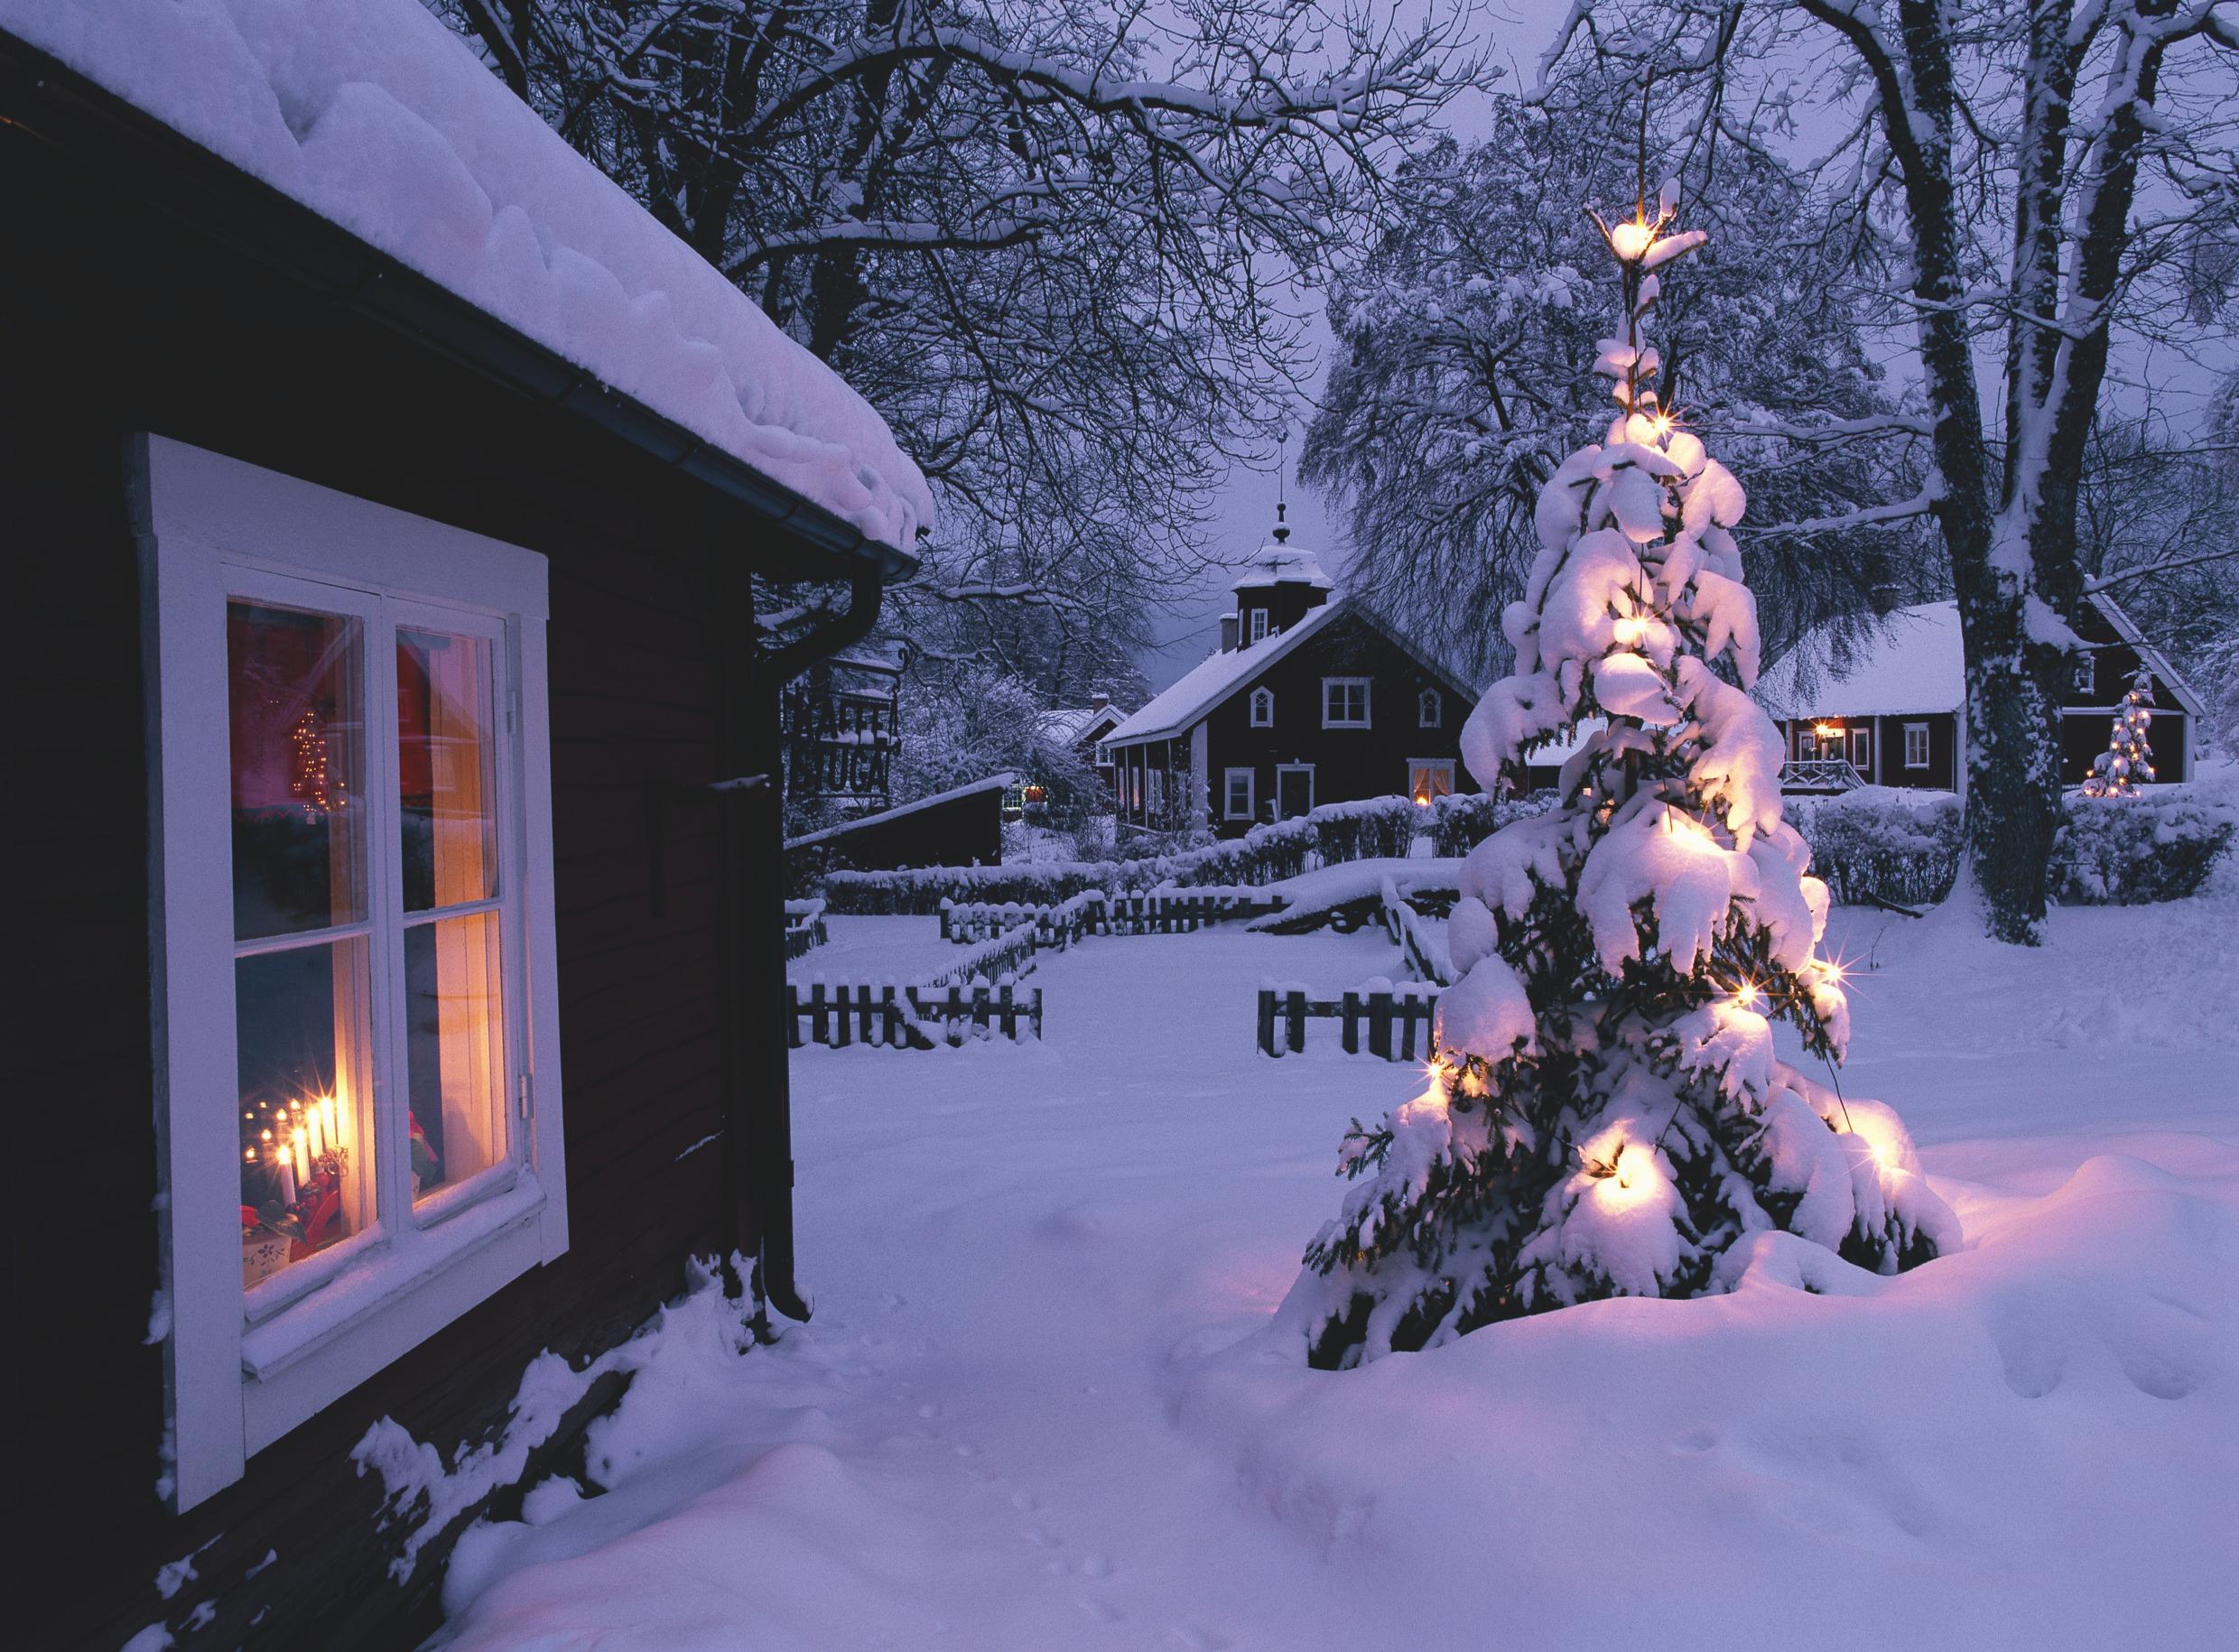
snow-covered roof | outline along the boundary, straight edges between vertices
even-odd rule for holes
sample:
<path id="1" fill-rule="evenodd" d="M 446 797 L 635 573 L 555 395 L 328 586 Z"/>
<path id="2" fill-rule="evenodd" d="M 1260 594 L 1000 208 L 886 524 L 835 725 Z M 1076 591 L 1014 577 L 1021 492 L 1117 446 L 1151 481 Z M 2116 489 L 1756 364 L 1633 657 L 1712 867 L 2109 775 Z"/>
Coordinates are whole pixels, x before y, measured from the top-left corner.
<path id="1" fill-rule="evenodd" d="M 761 310 L 522 104 L 417 0 L 0 0 L 0 25 L 227 162 L 260 180 L 877 541 L 907 552 L 934 515 L 931 490 L 877 413 L 837 376 L 783 333 Z"/>
<path id="2" fill-rule="evenodd" d="M 1056 743 L 1071 745 L 1089 737 L 1101 727 L 1115 727 L 1129 715 L 1121 708 L 1109 703 L 1101 707 L 1058 708 L 1043 712 L 1039 719 L 1039 726 L 1045 737 Z"/>
<path id="3" fill-rule="evenodd" d="M 1853 717 L 1956 712 L 1965 705 L 1965 652 L 1957 603 L 1946 601 L 1898 608 L 1888 617 L 1882 633 L 1855 652 L 1847 671 L 1838 675 L 1833 664 L 1833 626 L 1816 627 L 1762 672 L 1753 695 L 1774 717 L 1844 716 Z M 2181 708 L 2197 717 L 2202 713 L 2199 701 L 2169 661 L 2148 644 L 2118 604 L 2100 593 L 2086 599 L 2124 642 L 2132 645 Z M 1816 686 L 1807 694 L 1798 687 L 1806 662 L 1813 665 Z"/>
<path id="4" fill-rule="evenodd" d="M 871 826 L 881 825 L 934 807 L 991 790 L 1007 790 L 1017 783 L 1017 776 L 1011 772 L 1003 772 L 882 811 L 785 840 L 783 847 L 788 850 L 814 844 Z"/>
<path id="5" fill-rule="evenodd" d="M 1965 702 L 1964 653 L 1957 604 L 1946 600 L 1897 609 L 1887 617 L 1881 635 L 1853 655 L 1846 671 L 1839 674 L 1834 664 L 1833 626 L 1814 628 L 1763 672 L 1753 692 L 1756 699 L 1773 716 L 1788 718 L 1824 715 L 1855 717 L 1956 711 Z M 1798 684 L 1808 674 L 1816 684 L 1807 693 Z"/>
<path id="6" fill-rule="evenodd" d="M 1271 635 L 1256 644 L 1212 654 L 1125 720 L 1106 738 L 1109 744 L 1123 744 L 1175 735 L 1188 728 L 1259 673 L 1326 626 L 1347 604 L 1341 597 L 1312 609 L 1288 629 Z"/>
<path id="7" fill-rule="evenodd" d="M 1334 583 L 1311 551 L 1271 539 L 1259 547 L 1230 588 L 1233 591 L 1263 588 L 1280 582 L 1303 582 L 1317 589 L 1334 590 Z"/>

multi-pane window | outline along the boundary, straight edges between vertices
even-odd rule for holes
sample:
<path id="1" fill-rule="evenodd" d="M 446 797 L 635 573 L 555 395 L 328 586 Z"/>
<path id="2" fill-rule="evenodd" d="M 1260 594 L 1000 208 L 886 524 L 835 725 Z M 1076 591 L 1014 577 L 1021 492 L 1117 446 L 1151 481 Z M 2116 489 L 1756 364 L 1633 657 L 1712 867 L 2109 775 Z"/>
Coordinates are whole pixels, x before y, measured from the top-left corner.
<path id="1" fill-rule="evenodd" d="M 1323 723 L 1324 728 L 1368 728 L 1370 724 L 1370 679 L 1363 677 L 1324 677 L 1323 681 L 1324 705 Z"/>
<path id="2" fill-rule="evenodd" d="M 1910 769 L 1929 767 L 1930 763 L 1929 727 L 1925 723 L 1906 723 L 1903 729 L 1904 752 L 1904 766 Z"/>
<path id="3" fill-rule="evenodd" d="M 1427 807 L 1438 797 L 1451 795 L 1454 790 L 1454 764 L 1453 759 L 1411 759 L 1408 764 L 1408 794 L 1418 805 Z"/>
<path id="4" fill-rule="evenodd" d="M 1262 687 L 1254 690 L 1250 697 L 1250 725 L 1258 728 L 1272 727 L 1274 719 L 1274 697 L 1271 689 Z"/>
<path id="5" fill-rule="evenodd" d="M 1443 715 L 1443 696 L 1435 688 L 1425 688 L 1418 696 L 1418 727 L 1425 729 L 1436 729 L 1442 726 Z"/>
<path id="6" fill-rule="evenodd" d="M 1224 820 L 1250 820 L 1254 813 L 1255 770 L 1248 767 L 1228 767 L 1224 774 Z"/>
<path id="7" fill-rule="evenodd" d="M 1264 639 L 1269 633 L 1269 610 L 1263 607 L 1254 607 L 1249 610 L 1249 640 L 1254 644 Z"/>
<path id="8" fill-rule="evenodd" d="M 543 677 L 544 561 L 528 552 L 150 437 L 144 563 L 155 600 L 148 643 L 155 686 L 157 1023 L 177 1500 L 189 1507 L 240 1475 L 245 1459 L 524 1271 L 565 1249 Z"/>

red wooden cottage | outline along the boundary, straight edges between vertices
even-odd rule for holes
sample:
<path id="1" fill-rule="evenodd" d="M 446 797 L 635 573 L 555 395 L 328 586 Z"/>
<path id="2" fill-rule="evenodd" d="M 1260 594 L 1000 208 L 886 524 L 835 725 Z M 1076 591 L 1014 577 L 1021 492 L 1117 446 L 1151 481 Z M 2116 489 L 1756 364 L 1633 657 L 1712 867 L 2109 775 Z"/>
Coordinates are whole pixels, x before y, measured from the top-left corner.
<path id="1" fill-rule="evenodd" d="M 1897 609 L 1886 617 L 1881 633 L 1838 667 L 1831 629 L 1815 629 L 1763 671 L 1754 695 L 1780 723 L 1787 740 L 1789 782 L 1835 788 L 1860 784 L 1965 791 L 1966 768 L 1960 756 L 1965 692 L 1964 645 L 1956 602 L 1945 601 Z M 2201 708 L 2191 689 L 2111 599 L 2091 598 L 2073 627 L 2090 647 L 2089 658 L 2079 664 L 2062 709 L 2060 770 L 2065 784 L 2080 785 L 2107 743 L 2114 719 L 2138 669 L 2151 672 L 2156 690 L 2149 739 L 2158 783 L 2185 782 L 2194 774 L 2193 733 Z"/>
<path id="2" fill-rule="evenodd" d="M 1220 648 L 1104 737 L 1121 822 L 1152 830 L 1179 830 L 1202 808 L 1218 834 L 1233 837 L 1257 822 L 1300 816 L 1318 804 L 1405 794 L 1426 803 L 1457 788 L 1461 728 L 1476 698 L 1468 686 L 1363 606 L 1345 599 L 1311 553 L 1290 543 L 1279 524 L 1233 587 L 1235 611 L 1222 617 Z"/>
<path id="3" fill-rule="evenodd" d="M 393 1575 L 403 1531 L 351 1452 L 385 1417 L 444 1454 L 491 1436 L 540 1349 L 581 1360 L 615 1343 L 683 1284 L 692 1256 L 744 1252 L 781 1310 L 802 1312 L 793 1284 L 777 801 L 778 685 L 865 631 L 931 508 L 924 483 L 871 410 L 517 102 L 417 0 L 0 1 L 0 519 L 6 534 L 8 1031 L 0 1062 L 40 1167 L 10 1183 L 10 1478 L 24 1518 L 12 1542 L 11 1638 L 23 1647 L 409 1645 L 432 1628 L 444 1533 Z M 847 617 L 773 655 L 757 653 L 752 580 L 848 581 Z M 543 1446 L 581 1428 L 596 1393 Z"/>

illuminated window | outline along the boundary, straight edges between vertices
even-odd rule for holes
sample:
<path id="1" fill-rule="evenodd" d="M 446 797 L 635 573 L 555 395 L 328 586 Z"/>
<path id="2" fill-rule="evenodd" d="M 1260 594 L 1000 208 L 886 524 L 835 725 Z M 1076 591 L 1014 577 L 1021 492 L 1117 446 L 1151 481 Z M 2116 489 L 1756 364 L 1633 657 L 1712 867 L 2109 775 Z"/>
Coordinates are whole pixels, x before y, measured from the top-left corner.
<path id="1" fill-rule="evenodd" d="M 1323 724 L 1324 728 L 1367 728 L 1370 726 L 1370 679 L 1363 677 L 1324 677 L 1324 708 Z"/>
<path id="2" fill-rule="evenodd" d="M 1925 723 L 1908 723 L 1903 726 L 1904 755 L 1904 766 L 1909 769 L 1926 769 L 1930 765 L 1930 747 L 1929 727 Z"/>
<path id="3" fill-rule="evenodd" d="M 1443 696 L 1435 688 L 1427 688 L 1423 690 L 1418 697 L 1418 728 L 1437 729 L 1443 725 Z"/>
<path id="4" fill-rule="evenodd" d="M 231 1480 L 255 1452 L 565 1243 L 550 910 L 551 851 L 543 663 L 544 561 L 534 554 L 157 439 L 149 439 L 145 566 L 157 598 L 152 665 L 157 685 L 158 1052 L 163 1097 L 177 1500 L 186 1508 Z"/>
<path id="5" fill-rule="evenodd" d="M 1451 759 L 1410 759 L 1408 765 L 1408 795 L 1420 806 L 1428 807 L 1439 797 L 1452 794 L 1454 790 L 1454 762 Z"/>
<path id="6" fill-rule="evenodd" d="M 1272 727 L 1274 719 L 1274 697 L 1270 689 L 1261 687 L 1253 691 L 1250 699 L 1250 720 L 1252 727 Z"/>

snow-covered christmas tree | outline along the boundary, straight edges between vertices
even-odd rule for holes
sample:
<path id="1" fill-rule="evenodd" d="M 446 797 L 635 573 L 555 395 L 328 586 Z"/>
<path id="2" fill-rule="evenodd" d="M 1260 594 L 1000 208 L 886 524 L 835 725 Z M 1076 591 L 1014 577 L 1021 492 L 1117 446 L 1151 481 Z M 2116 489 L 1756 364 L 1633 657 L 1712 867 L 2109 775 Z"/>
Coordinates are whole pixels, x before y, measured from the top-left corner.
<path id="1" fill-rule="evenodd" d="M 1781 820 L 1779 733 L 1745 691 L 1760 664 L 1756 611 L 1732 532 L 1745 506 L 1737 479 L 1658 404 L 1658 353 L 1646 340 L 1663 266 L 1703 242 L 1702 232 L 1668 233 L 1670 195 L 1604 230 L 1623 277 L 1622 326 L 1594 364 L 1612 381 L 1619 412 L 1604 440 L 1571 454 L 1542 488 L 1535 515 L 1541 545 L 1523 597 L 1502 616 L 1515 671 L 1486 692 L 1463 732 L 1463 758 L 1488 792 L 1516 771 L 1525 748 L 1598 713 L 1608 720 L 1563 767 L 1558 807 L 1490 836 L 1466 859 L 1448 939 L 1459 981 L 1442 995 L 1427 1088 L 1371 1128 L 1357 1123 L 1343 1143 L 1340 1169 L 1360 1180 L 1312 1247 L 1281 1316 L 1323 1367 L 1425 1347 L 1510 1316 L 1616 1295 L 1691 1296 L 1731 1285 L 1750 1235 L 1779 1229 L 1881 1273 L 1913 1266 L 1958 1243 L 1958 1222 L 1920 1176 L 1909 1136 L 1888 1107 L 1843 1097 L 1775 1057 L 1771 1022 L 1787 1019 L 1833 1072 L 1850 1035 L 1841 967 L 1817 953 L 1828 901 L 1800 836 Z"/>
<path id="2" fill-rule="evenodd" d="M 2093 770 L 2082 787 L 2086 795 L 2096 797 L 2120 797 L 2134 795 L 2140 784 L 2154 782 L 2155 772 L 2151 762 L 2148 731 L 2151 719 L 2152 679 L 2150 672 L 2142 667 L 2136 673 L 2113 725 L 2109 748 L 2094 760 Z"/>

